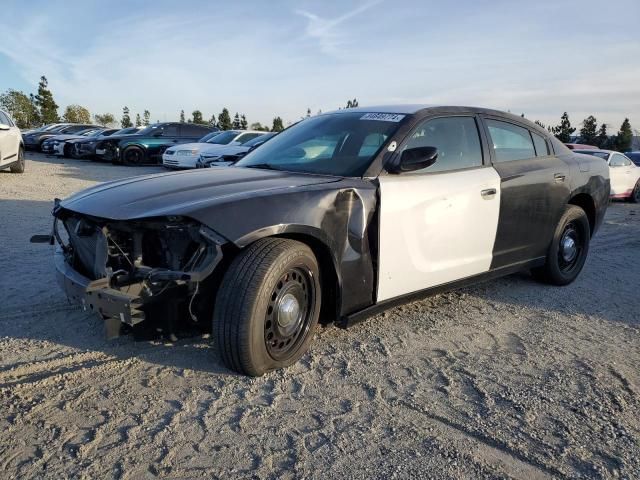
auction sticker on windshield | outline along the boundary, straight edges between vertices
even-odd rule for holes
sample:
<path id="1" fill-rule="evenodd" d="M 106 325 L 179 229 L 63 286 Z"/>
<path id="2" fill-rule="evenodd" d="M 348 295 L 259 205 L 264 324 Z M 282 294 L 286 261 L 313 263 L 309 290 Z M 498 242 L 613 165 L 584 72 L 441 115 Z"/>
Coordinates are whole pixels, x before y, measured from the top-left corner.
<path id="1" fill-rule="evenodd" d="M 399 122 L 406 116 L 402 114 L 384 113 L 365 113 L 359 120 L 371 120 L 393 122 Z"/>

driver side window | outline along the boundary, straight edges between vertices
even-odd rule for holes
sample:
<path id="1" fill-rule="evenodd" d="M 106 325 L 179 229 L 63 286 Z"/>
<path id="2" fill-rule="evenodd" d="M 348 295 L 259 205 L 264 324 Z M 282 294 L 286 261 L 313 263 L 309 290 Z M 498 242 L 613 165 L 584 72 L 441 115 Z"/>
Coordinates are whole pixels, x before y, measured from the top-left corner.
<path id="1" fill-rule="evenodd" d="M 473 117 L 457 116 L 453 117 L 444 117 L 427 120 L 418 126 L 407 143 L 405 149 L 420 147 L 435 147 L 438 151 L 437 161 L 432 165 L 416 172 L 425 173 L 448 171 L 482 166 L 482 151 L 479 134 L 476 122 Z"/>

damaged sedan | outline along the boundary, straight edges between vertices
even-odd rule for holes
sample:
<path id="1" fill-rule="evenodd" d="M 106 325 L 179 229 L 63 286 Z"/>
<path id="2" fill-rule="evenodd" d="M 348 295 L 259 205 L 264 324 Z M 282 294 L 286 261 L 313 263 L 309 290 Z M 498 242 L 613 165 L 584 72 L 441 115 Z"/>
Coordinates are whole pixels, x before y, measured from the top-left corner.
<path id="1" fill-rule="evenodd" d="M 210 330 L 222 360 L 230 369 L 253 376 L 294 364 L 308 349 L 317 324 L 334 322 L 343 328 L 397 303 L 528 269 L 536 279 L 555 285 L 566 285 L 576 279 L 586 260 L 590 241 L 605 216 L 610 186 L 607 166 L 599 159 L 574 154 L 545 130 L 520 117 L 492 110 L 462 107 L 393 106 L 349 109 L 308 118 L 290 127 L 228 168 L 140 176 L 99 185 L 55 203 L 53 234 L 32 239 L 56 244 L 55 263 L 59 282 L 69 299 L 102 316 L 110 334 L 149 325 L 171 337 L 184 322 Z"/>

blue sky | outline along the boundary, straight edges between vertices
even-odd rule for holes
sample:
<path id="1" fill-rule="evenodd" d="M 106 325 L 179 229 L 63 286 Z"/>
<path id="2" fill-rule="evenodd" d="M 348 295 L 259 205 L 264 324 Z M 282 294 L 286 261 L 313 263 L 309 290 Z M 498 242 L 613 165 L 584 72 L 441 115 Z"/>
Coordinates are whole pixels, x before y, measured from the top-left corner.
<path id="1" fill-rule="evenodd" d="M 441 1 L 417 0 L 199 2 L 179 1 L 66 2 L 3 0 L 0 22 L 0 92 L 10 88 L 34 92 L 39 78 L 44 73 L 60 106 L 78 102 L 94 113 L 112 112 L 119 118 L 123 104 L 136 113 L 149 108 L 153 120 L 177 120 L 180 110 L 200 109 L 207 118 L 226 106 L 233 112 L 244 112 L 250 121 L 269 122 L 278 114 L 287 122 L 298 120 L 310 107 L 313 112 L 333 110 L 355 96 L 362 105 L 394 103 L 419 103 L 485 106 L 525 114 L 528 118 L 556 124 L 563 111 L 568 111 L 576 124 L 589 113 L 617 128 L 625 116 L 640 128 L 640 0 Z"/>

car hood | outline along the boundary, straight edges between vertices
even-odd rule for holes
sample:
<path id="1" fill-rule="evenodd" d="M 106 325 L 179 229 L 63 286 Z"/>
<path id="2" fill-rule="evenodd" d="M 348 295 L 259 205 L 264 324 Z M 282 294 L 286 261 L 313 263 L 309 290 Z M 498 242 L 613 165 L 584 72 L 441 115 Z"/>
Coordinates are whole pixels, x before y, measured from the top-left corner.
<path id="1" fill-rule="evenodd" d="M 74 139 L 89 138 L 87 137 L 79 136 L 77 135 L 67 134 L 63 134 L 61 135 L 57 135 L 50 138 L 46 141 L 57 140 L 67 140 Z"/>
<path id="2" fill-rule="evenodd" d="M 252 168 L 230 167 L 226 168 L 167 173 L 139 176 L 101 184 L 78 193 L 62 201 L 61 206 L 66 209 L 87 215 L 114 220 L 124 220 L 173 215 L 184 215 L 206 223 L 207 209 L 213 206 L 232 202 L 260 195 L 271 195 L 315 185 L 340 181 L 340 177 L 336 177 L 291 173 Z"/>

